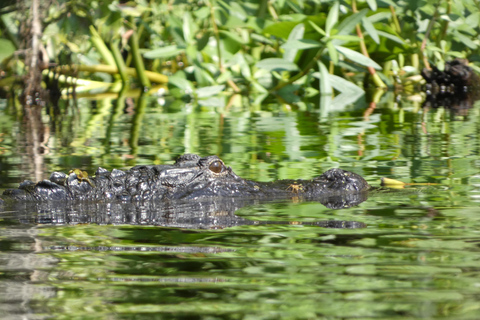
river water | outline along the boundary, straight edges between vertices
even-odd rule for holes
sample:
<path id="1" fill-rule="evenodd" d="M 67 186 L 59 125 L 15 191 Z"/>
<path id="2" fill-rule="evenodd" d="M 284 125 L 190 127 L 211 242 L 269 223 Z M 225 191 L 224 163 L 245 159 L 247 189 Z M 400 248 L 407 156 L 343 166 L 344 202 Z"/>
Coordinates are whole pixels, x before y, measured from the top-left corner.
<path id="1" fill-rule="evenodd" d="M 181 103 L 149 100 L 143 113 L 134 113 L 135 99 L 126 100 L 125 110 L 110 116 L 116 100 L 79 100 L 67 115 L 53 122 L 43 115 L 43 126 L 32 127 L 15 119 L 5 101 L 0 102 L 0 189 L 15 187 L 24 179 L 37 180 L 48 178 L 51 172 L 79 168 L 93 174 L 97 167 L 124 169 L 141 164 L 167 164 L 183 153 L 216 154 L 241 177 L 263 181 L 292 178 L 309 179 L 335 166 L 361 174 L 373 185 L 379 186 L 381 176 L 416 184 L 403 189 L 371 193 L 366 201 L 351 207 L 330 209 L 317 202 L 290 201 L 276 202 L 240 202 L 227 204 L 186 203 L 173 206 L 91 203 L 17 205 L 0 208 L 0 316 L 6 319 L 480 319 L 480 150 L 479 146 L 480 110 L 478 105 L 462 116 L 442 109 L 425 112 L 414 102 L 403 100 L 396 102 L 388 95 L 374 107 L 367 110 L 364 103 L 325 113 L 272 104 L 259 109 L 234 104 L 228 108 L 195 107 Z"/>

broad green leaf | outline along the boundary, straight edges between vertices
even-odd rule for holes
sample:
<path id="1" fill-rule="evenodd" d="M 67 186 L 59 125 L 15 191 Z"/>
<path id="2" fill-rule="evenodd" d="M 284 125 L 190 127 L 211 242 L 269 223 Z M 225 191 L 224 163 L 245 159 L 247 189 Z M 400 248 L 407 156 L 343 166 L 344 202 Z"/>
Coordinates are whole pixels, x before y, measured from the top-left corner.
<path id="1" fill-rule="evenodd" d="M 209 97 L 211 98 L 204 99 L 200 99 L 196 102 L 201 106 L 208 107 L 223 108 L 226 104 L 225 97 Z"/>
<path id="2" fill-rule="evenodd" d="M 283 89 L 278 90 L 277 94 L 281 97 L 288 103 L 295 103 L 300 101 L 300 97 L 295 93 L 300 89 L 300 85 L 291 84 L 281 88 Z"/>
<path id="3" fill-rule="evenodd" d="M 301 23 L 296 26 L 291 32 L 288 38 L 287 43 L 282 46 L 282 48 L 286 50 L 285 51 L 282 58 L 293 63 L 297 53 L 301 48 L 300 48 L 293 46 L 289 47 L 285 46 L 290 42 L 290 43 L 298 40 L 303 38 L 305 27 L 303 23 Z"/>
<path id="4" fill-rule="evenodd" d="M 318 25 L 313 22 L 309 20 L 308 23 L 319 33 L 323 36 L 327 36 L 326 35 L 325 31 L 318 26 Z"/>
<path id="5" fill-rule="evenodd" d="M 197 87 L 205 87 L 214 84 L 216 84 L 215 80 L 205 69 L 197 59 L 196 61 L 195 59 L 193 69 L 194 67 L 194 74 L 196 82 Z"/>
<path id="6" fill-rule="evenodd" d="M 353 83 L 341 77 L 335 75 L 329 74 L 329 80 L 332 87 L 336 90 L 342 93 L 357 94 L 364 94 L 364 90 Z"/>
<path id="7" fill-rule="evenodd" d="M 205 87 L 197 89 L 196 94 L 198 98 L 204 98 L 213 96 L 218 94 L 224 90 L 225 89 L 225 85 L 216 85 L 218 86 L 213 86 Z"/>
<path id="8" fill-rule="evenodd" d="M 350 34 L 353 29 L 356 25 L 360 23 L 363 18 L 365 17 L 368 12 L 368 9 L 364 9 L 354 14 L 343 20 L 337 28 L 338 29 L 338 33 L 336 34 Z"/>
<path id="9" fill-rule="evenodd" d="M 192 43 L 194 39 L 194 37 L 198 29 L 196 25 L 193 20 L 192 16 L 190 12 L 185 12 L 183 18 L 183 31 L 184 39 L 186 43 Z"/>
<path id="10" fill-rule="evenodd" d="M 0 39 L 0 62 L 4 60 L 6 58 L 12 55 L 15 51 L 15 47 L 11 41 L 6 39 Z"/>
<path id="11" fill-rule="evenodd" d="M 238 2 L 234 2 L 232 1 L 231 3 L 230 14 L 237 17 L 239 19 L 243 21 L 244 21 L 247 19 L 248 15 L 244 9 Z"/>
<path id="12" fill-rule="evenodd" d="M 287 39 L 294 27 L 298 25 L 298 23 L 293 21 L 282 21 L 284 22 L 274 23 L 272 24 L 263 29 L 262 32 L 263 34 L 267 34 L 275 36 L 279 38 Z"/>
<path id="13" fill-rule="evenodd" d="M 183 90 L 185 94 L 191 94 L 193 91 L 193 87 L 192 83 L 183 77 L 178 73 L 176 73 L 176 74 L 170 77 L 168 82 L 170 86 L 171 85 L 178 87 L 178 88 Z"/>
<path id="14" fill-rule="evenodd" d="M 321 43 L 317 41 L 309 39 L 302 39 L 300 40 L 295 40 L 289 41 L 282 45 L 281 47 L 286 50 L 290 50 L 294 49 L 301 50 L 314 48 L 318 48 L 323 47 Z M 284 56 L 285 60 L 289 60 L 285 58 Z"/>
<path id="15" fill-rule="evenodd" d="M 366 17 L 365 16 L 362 20 L 362 24 L 366 31 L 368 35 L 370 35 L 374 41 L 378 44 L 380 42 L 378 34 L 375 28 L 368 18 Z"/>
<path id="16" fill-rule="evenodd" d="M 327 17 L 326 24 L 326 34 L 329 36 L 334 25 L 338 22 L 339 2 L 340 1 L 335 1 L 335 2 L 332 7 L 331 7 Z"/>
<path id="17" fill-rule="evenodd" d="M 376 11 L 377 9 L 377 0 L 367 0 L 367 2 L 369 6 L 372 11 Z"/>
<path id="18" fill-rule="evenodd" d="M 352 61 L 365 66 L 372 67 L 378 70 L 382 70 L 381 66 L 376 63 L 376 62 L 360 53 L 345 47 L 339 46 L 335 46 L 336 49 L 341 53 L 348 59 L 352 60 Z"/>
<path id="19" fill-rule="evenodd" d="M 476 43 L 472 41 L 470 37 L 464 35 L 456 30 L 455 29 L 454 35 L 457 39 L 456 40 L 461 43 L 462 43 L 471 49 L 475 49 L 477 48 L 477 44 Z"/>
<path id="20" fill-rule="evenodd" d="M 281 58 L 268 58 L 260 61 L 256 63 L 256 67 L 262 69 L 264 69 L 270 71 L 297 71 L 299 70 L 298 66 L 294 63 Z"/>
<path id="21" fill-rule="evenodd" d="M 379 12 L 368 17 L 371 23 L 375 23 L 380 21 L 390 19 L 392 15 L 390 11 L 385 11 L 383 12 Z"/>
<path id="22" fill-rule="evenodd" d="M 241 37 L 234 33 L 230 31 L 222 30 L 220 30 L 219 33 L 223 35 L 240 44 L 245 44 L 245 42 Z"/>
<path id="23" fill-rule="evenodd" d="M 160 48 L 145 52 L 143 56 L 148 59 L 167 58 L 175 56 L 184 51 L 185 49 L 177 47 L 176 45 L 172 45 L 170 46 L 162 47 Z"/>

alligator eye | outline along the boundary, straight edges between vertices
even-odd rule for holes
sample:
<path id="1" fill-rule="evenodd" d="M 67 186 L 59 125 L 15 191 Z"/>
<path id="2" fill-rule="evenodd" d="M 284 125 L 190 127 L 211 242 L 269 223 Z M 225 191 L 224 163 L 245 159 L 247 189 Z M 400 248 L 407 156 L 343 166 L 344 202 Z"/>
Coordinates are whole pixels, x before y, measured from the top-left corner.
<path id="1" fill-rule="evenodd" d="M 209 168 L 212 172 L 217 173 L 217 174 L 222 172 L 224 167 L 223 168 L 223 163 L 220 161 L 213 161 L 209 166 Z"/>

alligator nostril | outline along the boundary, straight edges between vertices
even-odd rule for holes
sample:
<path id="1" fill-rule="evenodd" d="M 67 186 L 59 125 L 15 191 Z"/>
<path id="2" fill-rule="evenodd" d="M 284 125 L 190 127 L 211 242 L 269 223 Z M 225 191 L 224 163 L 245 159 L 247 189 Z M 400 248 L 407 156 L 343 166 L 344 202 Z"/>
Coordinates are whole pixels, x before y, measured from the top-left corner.
<path id="1" fill-rule="evenodd" d="M 212 172 L 216 173 L 220 173 L 222 172 L 224 167 L 222 162 L 220 161 L 213 161 L 209 166 L 209 168 Z"/>

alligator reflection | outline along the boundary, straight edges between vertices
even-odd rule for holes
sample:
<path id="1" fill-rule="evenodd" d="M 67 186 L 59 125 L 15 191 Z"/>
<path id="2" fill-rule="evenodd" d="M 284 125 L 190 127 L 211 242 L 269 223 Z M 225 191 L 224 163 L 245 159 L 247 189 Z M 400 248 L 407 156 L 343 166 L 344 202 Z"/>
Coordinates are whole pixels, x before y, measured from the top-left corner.
<path id="1" fill-rule="evenodd" d="M 197 229 L 217 229 L 245 225 L 278 224 L 307 224 L 304 222 L 262 221 L 249 220 L 236 215 L 235 212 L 241 208 L 267 202 L 261 200 L 232 198 L 198 202 L 182 201 L 158 202 L 154 201 L 142 202 L 95 202 L 83 201 L 73 202 L 17 202 L 6 204 L 4 209 L 16 211 L 21 222 L 29 223 L 59 225 L 90 224 L 108 224 L 119 225 L 123 224 L 140 225 L 152 225 L 166 227 Z M 366 200 L 368 193 L 346 194 L 317 200 L 328 208 L 336 209 L 345 208 L 357 205 Z M 366 227 L 364 223 L 352 221 L 339 221 L 329 220 L 325 221 L 309 222 L 308 224 L 327 228 L 361 228 Z"/>

